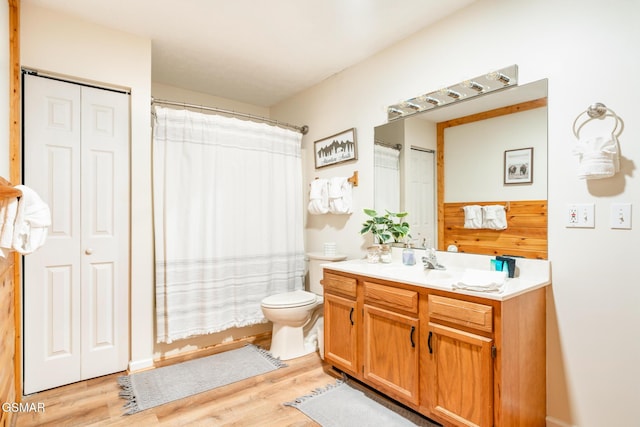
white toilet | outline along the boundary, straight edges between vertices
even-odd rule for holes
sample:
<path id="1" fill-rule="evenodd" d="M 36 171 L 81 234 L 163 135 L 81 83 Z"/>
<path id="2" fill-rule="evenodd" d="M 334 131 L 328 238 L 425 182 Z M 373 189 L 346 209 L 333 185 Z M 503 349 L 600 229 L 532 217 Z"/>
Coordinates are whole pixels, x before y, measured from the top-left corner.
<path id="1" fill-rule="evenodd" d="M 345 255 L 338 255 L 326 256 L 321 253 L 309 253 L 309 284 L 310 292 L 299 290 L 269 296 L 263 299 L 261 305 L 264 316 L 273 323 L 270 353 L 281 360 L 287 360 L 299 357 L 316 351 L 319 341 L 322 353 L 322 337 L 323 331 L 321 327 L 322 322 L 317 320 L 322 319 L 323 301 L 323 289 L 320 281 L 322 277 L 322 264 L 346 259 Z"/>

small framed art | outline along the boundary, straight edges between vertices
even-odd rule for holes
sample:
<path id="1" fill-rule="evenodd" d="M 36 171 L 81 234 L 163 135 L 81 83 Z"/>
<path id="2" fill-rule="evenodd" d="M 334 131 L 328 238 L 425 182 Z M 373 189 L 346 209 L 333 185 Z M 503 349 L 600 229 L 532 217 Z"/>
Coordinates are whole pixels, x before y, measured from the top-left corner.
<path id="1" fill-rule="evenodd" d="M 533 183 L 533 147 L 527 148 L 504 151 L 504 185 L 515 184 Z"/>
<path id="2" fill-rule="evenodd" d="M 357 153 L 356 136 L 355 127 L 336 134 L 319 140 L 314 142 L 315 164 L 316 169 L 332 165 L 343 162 L 357 159 Z"/>

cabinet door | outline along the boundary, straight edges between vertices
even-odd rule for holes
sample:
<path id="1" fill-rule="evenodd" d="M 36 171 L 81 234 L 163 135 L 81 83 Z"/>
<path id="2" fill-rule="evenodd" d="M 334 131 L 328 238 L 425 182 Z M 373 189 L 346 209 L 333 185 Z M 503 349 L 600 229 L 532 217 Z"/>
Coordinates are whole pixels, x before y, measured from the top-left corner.
<path id="1" fill-rule="evenodd" d="M 492 339 L 452 328 L 430 323 L 427 340 L 430 379 L 429 384 L 429 405 L 432 414 L 457 426 L 491 426 L 493 421 L 493 361 L 491 353 Z"/>
<path id="2" fill-rule="evenodd" d="M 324 310 L 325 360 L 340 369 L 356 374 L 357 369 L 356 322 L 356 304 L 355 300 L 350 299 L 327 293 L 325 293 Z"/>
<path id="3" fill-rule="evenodd" d="M 414 404 L 419 404 L 419 383 L 418 379 L 419 367 L 418 363 L 419 335 L 419 322 L 417 318 L 407 316 L 364 304 L 364 347 L 363 351 L 364 359 L 364 378 L 371 384 L 392 397 Z"/>

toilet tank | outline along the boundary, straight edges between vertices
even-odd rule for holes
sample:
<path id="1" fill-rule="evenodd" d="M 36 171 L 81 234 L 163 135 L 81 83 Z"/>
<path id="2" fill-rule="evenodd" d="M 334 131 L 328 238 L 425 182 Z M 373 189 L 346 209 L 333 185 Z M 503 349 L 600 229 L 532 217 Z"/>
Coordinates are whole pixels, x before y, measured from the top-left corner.
<path id="1" fill-rule="evenodd" d="M 328 256 L 321 252 L 313 252 L 307 254 L 309 262 L 309 291 L 319 295 L 323 295 L 323 288 L 320 281 L 322 280 L 323 270 L 322 265 L 327 263 L 345 260 L 348 256 L 337 254 Z"/>

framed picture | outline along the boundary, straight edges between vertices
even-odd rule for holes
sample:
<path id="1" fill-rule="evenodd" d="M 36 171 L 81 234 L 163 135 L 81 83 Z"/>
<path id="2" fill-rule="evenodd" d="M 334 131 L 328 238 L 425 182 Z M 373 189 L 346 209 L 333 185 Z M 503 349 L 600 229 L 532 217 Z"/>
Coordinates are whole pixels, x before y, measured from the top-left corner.
<path id="1" fill-rule="evenodd" d="M 314 142 L 315 164 L 316 169 L 332 165 L 343 162 L 357 159 L 356 133 L 354 128 L 339 133 Z"/>
<path id="2" fill-rule="evenodd" d="M 512 150 L 508 150 L 504 152 L 504 184 L 516 184 L 533 183 L 533 147 L 527 148 Z"/>

